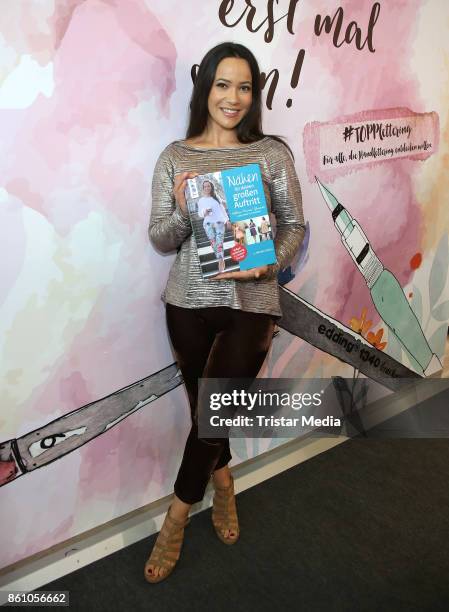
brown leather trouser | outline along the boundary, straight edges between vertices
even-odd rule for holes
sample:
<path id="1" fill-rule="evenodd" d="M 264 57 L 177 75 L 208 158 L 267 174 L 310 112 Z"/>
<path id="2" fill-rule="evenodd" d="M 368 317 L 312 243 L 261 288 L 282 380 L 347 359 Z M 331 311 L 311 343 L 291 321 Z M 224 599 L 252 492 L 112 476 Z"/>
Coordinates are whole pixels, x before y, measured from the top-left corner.
<path id="1" fill-rule="evenodd" d="M 236 310 L 228 307 L 185 308 L 166 303 L 166 313 L 168 330 L 179 367 L 183 376 L 190 404 L 192 426 L 186 443 L 180 468 L 174 486 L 176 496 L 186 503 L 192 504 L 202 500 L 209 480 L 213 472 L 227 465 L 231 458 L 229 439 L 204 439 L 198 437 L 197 412 L 199 378 L 252 378 L 256 377 L 264 361 L 270 346 L 277 317 L 273 315 Z"/>

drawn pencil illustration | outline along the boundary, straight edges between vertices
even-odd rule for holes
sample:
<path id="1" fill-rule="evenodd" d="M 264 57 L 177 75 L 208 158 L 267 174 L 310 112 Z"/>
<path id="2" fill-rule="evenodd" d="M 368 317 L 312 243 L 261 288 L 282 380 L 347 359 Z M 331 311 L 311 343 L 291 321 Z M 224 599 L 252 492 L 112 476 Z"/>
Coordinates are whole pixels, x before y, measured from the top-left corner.
<path id="1" fill-rule="evenodd" d="M 183 382 L 180 372 L 175 363 L 106 397 L 79 408 L 21 437 L 0 443 L 0 486 L 13 481 L 20 476 L 61 458 L 107 431 L 143 407 L 155 401 Z M 359 369 L 365 375 L 392 390 L 396 389 L 408 379 L 418 379 L 418 375 L 368 343 L 365 339 L 343 324 L 322 312 L 286 288 L 280 286 L 280 293 L 283 316 L 278 325 L 314 346 Z"/>
<path id="2" fill-rule="evenodd" d="M 0 486 L 27 472 L 48 464 L 81 446 L 110 429 L 138 410 L 159 398 L 183 382 L 176 363 L 175 363 L 102 399 L 81 407 L 17 439 L 6 441 L 0 445 Z"/>
<path id="3" fill-rule="evenodd" d="M 332 192 L 315 177 L 324 200 L 330 210 L 335 227 L 339 233 L 343 244 L 350 255 L 355 265 L 366 281 L 374 306 L 382 319 L 397 338 L 403 347 L 418 363 L 424 376 L 429 376 L 441 370 L 442 365 L 438 357 L 431 349 L 416 316 L 409 303 L 396 277 L 384 267 L 374 251 L 371 244 L 359 224 L 336 198 Z"/>

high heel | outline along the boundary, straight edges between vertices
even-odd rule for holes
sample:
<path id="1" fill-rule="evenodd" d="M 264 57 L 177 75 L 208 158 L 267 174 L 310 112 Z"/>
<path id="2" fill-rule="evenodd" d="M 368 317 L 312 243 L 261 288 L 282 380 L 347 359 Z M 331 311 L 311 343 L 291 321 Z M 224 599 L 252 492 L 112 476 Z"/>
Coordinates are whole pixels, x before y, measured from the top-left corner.
<path id="1" fill-rule="evenodd" d="M 234 487 L 234 481 L 231 474 L 231 482 L 229 486 L 225 488 L 220 488 L 214 485 L 215 489 L 212 512 L 212 521 L 217 535 L 221 541 L 228 545 L 236 543 L 239 537 L 239 526 L 235 500 Z M 234 532 L 236 535 L 232 537 L 224 537 L 224 531 Z"/>
<path id="2" fill-rule="evenodd" d="M 173 518 L 170 513 L 170 506 L 161 529 L 150 556 L 145 564 L 144 573 L 145 579 L 151 583 L 156 583 L 161 581 L 168 577 L 172 572 L 180 556 L 184 535 L 184 528 L 191 520 L 187 517 L 184 521 L 180 521 Z M 150 566 L 157 568 L 164 569 L 164 574 L 155 576 L 151 572 Z"/>

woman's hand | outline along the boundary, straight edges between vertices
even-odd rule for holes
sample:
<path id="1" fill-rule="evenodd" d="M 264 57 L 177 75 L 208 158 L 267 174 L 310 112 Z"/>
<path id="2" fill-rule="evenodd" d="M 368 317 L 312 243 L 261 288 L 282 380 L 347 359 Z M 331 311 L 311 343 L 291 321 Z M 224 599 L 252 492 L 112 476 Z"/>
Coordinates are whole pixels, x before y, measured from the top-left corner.
<path id="1" fill-rule="evenodd" d="M 267 273 L 269 268 L 267 264 L 259 267 L 244 271 L 227 272 L 221 273 L 211 278 L 211 280 L 222 280 L 233 279 L 243 281 L 251 281 L 263 279 Z"/>
<path id="2" fill-rule="evenodd" d="M 185 190 L 187 183 L 187 179 L 193 178 L 199 175 L 198 173 L 192 172 L 185 172 L 175 175 L 174 182 L 174 186 L 173 191 L 175 199 L 178 205 L 184 213 L 188 213 L 186 200 L 185 195 Z"/>

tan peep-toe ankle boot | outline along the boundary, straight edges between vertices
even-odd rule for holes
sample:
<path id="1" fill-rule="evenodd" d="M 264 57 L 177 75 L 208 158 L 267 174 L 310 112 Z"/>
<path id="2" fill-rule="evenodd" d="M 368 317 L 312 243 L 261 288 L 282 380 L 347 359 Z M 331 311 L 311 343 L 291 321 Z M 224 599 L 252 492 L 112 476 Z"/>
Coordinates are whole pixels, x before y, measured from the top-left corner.
<path id="1" fill-rule="evenodd" d="M 228 545 L 236 543 L 239 537 L 239 529 L 238 518 L 236 508 L 234 489 L 234 481 L 231 474 L 231 482 L 229 486 L 225 488 L 219 488 L 214 483 L 215 491 L 213 500 L 212 517 L 212 521 L 217 535 L 221 541 Z M 225 537 L 224 534 L 227 529 L 230 532 L 235 532 L 234 536 Z"/>
<path id="2" fill-rule="evenodd" d="M 156 583 L 162 581 L 170 575 L 179 559 L 184 537 L 184 528 L 190 521 L 189 517 L 184 521 L 179 521 L 173 518 L 170 514 L 170 506 L 150 556 L 145 564 L 144 573 L 145 579 L 151 583 Z M 157 566 L 159 570 L 158 576 L 152 573 Z M 161 568 L 164 572 L 160 574 Z"/>

